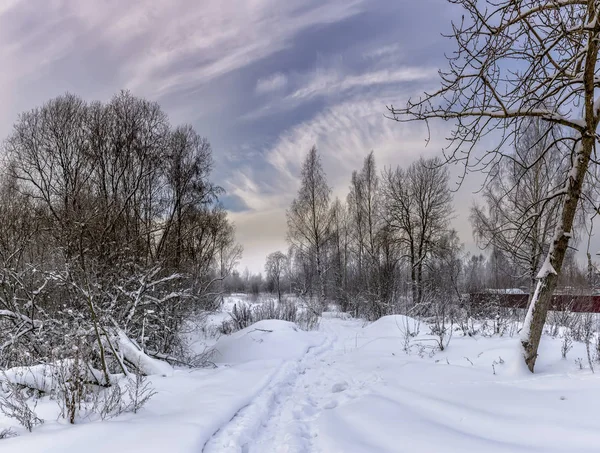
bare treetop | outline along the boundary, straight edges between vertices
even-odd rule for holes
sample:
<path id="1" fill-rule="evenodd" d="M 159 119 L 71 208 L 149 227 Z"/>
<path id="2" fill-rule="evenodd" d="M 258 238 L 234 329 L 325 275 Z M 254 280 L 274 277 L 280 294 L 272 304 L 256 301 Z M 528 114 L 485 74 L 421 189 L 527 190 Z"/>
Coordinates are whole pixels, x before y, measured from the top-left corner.
<path id="1" fill-rule="evenodd" d="M 441 88 L 418 99 L 411 99 L 404 108 L 389 107 L 390 116 L 397 121 L 427 120 L 434 118 L 456 121 L 456 126 L 449 138 L 447 160 L 462 160 L 467 166 L 484 167 L 493 161 L 491 152 L 477 158 L 471 154 L 474 144 L 492 132 L 500 135 L 492 151 L 500 157 L 504 146 L 513 142 L 520 123 L 524 118 L 538 117 L 546 121 L 569 127 L 583 134 L 597 119 L 599 106 L 585 102 L 585 93 L 600 83 L 596 61 L 596 44 L 589 45 L 600 30 L 600 24 L 597 20 L 595 2 L 569 0 L 541 2 L 535 0 L 513 1 L 448 0 L 464 8 L 461 22 L 452 24 L 452 32 L 449 38 L 455 41 L 456 51 L 448 57 L 448 69 L 440 70 Z"/>

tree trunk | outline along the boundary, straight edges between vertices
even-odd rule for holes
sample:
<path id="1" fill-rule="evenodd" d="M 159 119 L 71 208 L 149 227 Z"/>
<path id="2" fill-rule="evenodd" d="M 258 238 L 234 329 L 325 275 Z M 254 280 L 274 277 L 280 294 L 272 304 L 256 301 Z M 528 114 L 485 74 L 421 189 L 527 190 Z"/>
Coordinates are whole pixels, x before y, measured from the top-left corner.
<path id="1" fill-rule="evenodd" d="M 417 277 L 417 288 L 418 292 L 417 296 L 419 305 L 422 301 L 423 297 L 423 270 L 422 265 L 423 259 L 421 256 L 419 259 Z"/>
<path id="2" fill-rule="evenodd" d="M 536 289 L 531 301 L 522 331 L 521 338 L 525 361 L 530 371 L 533 373 L 537 357 L 537 353 L 547 314 L 558 279 L 570 238 L 583 183 L 587 170 L 595 138 L 591 136 L 585 136 L 581 139 L 576 155 L 576 161 L 566 183 L 566 192 L 562 206 L 562 214 L 556 229 L 552 243 L 542 269 L 539 274 Z"/>
<path id="3" fill-rule="evenodd" d="M 417 290 L 416 270 L 415 268 L 414 259 L 411 259 L 411 273 L 412 299 L 413 305 L 417 304 L 418 297 Z"/>
<path id="4" fill-rule="evenodd" d="M 277 287 L 278 299 L 279 305 L 281 302 L 281 295 L 280 284 L 280 280 L 281 279 L 277 278 L 276 283 L 277 283 Z"/>
<path id="5" fill-rule="evenodd" d="M 325 290 L 323 274 L 321 263 L 320 255 L 319 251 L 317 251 L 316 262 L 317 274 L 319 281 L 319 301 L 321 305 L 323 305 L 325 300 Z"/>

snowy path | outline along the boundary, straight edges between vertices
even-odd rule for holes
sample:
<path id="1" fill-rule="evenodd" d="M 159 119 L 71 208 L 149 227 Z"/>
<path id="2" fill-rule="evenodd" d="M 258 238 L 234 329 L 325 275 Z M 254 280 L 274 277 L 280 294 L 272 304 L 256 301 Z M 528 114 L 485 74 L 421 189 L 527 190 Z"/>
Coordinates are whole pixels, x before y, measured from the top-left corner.
<path id="1" fill-rule="evenodd" d="M 316 435 L 313 423 L 323 409 L 335 407 L 331 402 L 321 405 L 318 397 L 312 393 L 315 383 L 329 382 L 323 377 L 328 358 L 333 354 L 338 343 L 338 333 L 327 323 L 324 328 L 325 339 L 321 345 L 310 348 L 300 360 L 284 362 L 265 389 L 247 406 L 241 409 L 228 424 L 220 429 L 205 445 L 202 453 L 230 453 L 290 452 L 300 453 L 317 451 L 311 439 Z M 344 391 L 344 383 L 332 391 Z"/>
<path id="2" fill-rule="evenodd" d="M 310 349 L 299 360 L 284 362 L 265 388 L 251 403 L 242 409 L 206 443 L 203 453 L 396 453 L 418 451 L 460 452 L 474 450 L 502 453 L 521 453 L 536 451 L 568 453 L 597 451 L 600 441 L 600 424 L 586 416 L 600 403 L 600 381 L 587 373 L 575 378 L 561 367 L 574 368 L 567 363 L 561 362 L 539 375 L 521 374 L 499 360 L 501 356 L 512 363 L 516 340 L 508 338 L 481 339 L 457 338 L 449 351 L 431 356 L 404 352 L 399 323 L 389 317 L 365 328 L 360 320 L 322 319 L 320 333 L 326 337 L 322 345 Z M 531 429 L 544 434 L 531 439 Z M 547 347 L 556 349 L 547 339 Z M 565 420 L 565 409 L 571 417 Z"/>

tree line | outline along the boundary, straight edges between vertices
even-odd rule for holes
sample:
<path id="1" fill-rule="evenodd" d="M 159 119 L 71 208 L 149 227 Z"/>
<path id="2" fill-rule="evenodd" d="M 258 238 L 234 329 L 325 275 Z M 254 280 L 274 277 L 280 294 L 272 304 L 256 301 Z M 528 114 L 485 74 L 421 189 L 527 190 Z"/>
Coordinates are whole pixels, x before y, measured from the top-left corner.
<path id="1" fill-rule="evenodd" d="M 482 253 L 471 255 L 466 252 L 451 224 L 454 214 L 448 169 L 441 158 L 419 159 L 405 168 L 399 166 L 378 172 L 373 151 L 368 154 L 361 169 L 352 172 L 346 200 L 334 199 L 315 146 L 309 151 L 301 170 L 301 188 L 287 212 L 289 250 L 285 253 L 279 251 L 269 254 L 266 259 L 264 285 L 260 275 L 246 278 L 255 292 L 265 289 L 281 296 L 282 292 L 292 292 L 325 305 L 328 301 L 338 303 L 342 309 L 372 319 L 397 312 L 432 315 L 442 308 L 449 317 L 451 311 L 468 310 L 465 305 L 465 294 L 491 290 L 519 289 L 532 294 L 558 220 L 556 214 L 561 198 L 546 197 L 567 178 L 569 149 L 550 139 L 565 132 L 555 126 L 548 126 L 537 118 L 520 125 L 519 137 L 513 149 L 505 151 L 506 159 L 491 169 L 479 201 L 472 204 L 470 218 L 475 241 L 483 249 Z M 565 256 L 565 270 L 558 284 L 573 291 L 590 291 L 595 281 L 595 272 L 579 267 L 574 248 Z M 583 214 L 573 227 L 576 234 L 586 225 Z"/>
<path id="2" fill-rule="evenodd" d="M 451 268 L 454 260 L 459 259 L 461 248 L 456 232 L 449 226 L 453 211 L 448 171 L 438 158 L 418 160 L 407 168 L 389 168 L 378 172 L 373 151 L 365 159 L 362 168 L 352 173 L 346 200 L 332 199 L 332 190 L 328 184 L 317 149 L 313 146 L 302 165 L 300 190 L 287 212 L 289 250 L 286 254 L 278 250 L 267 257 L 265 269 L 268 285 L 279 294 L 290 290 L 323 306 L 329 301 L 336 301 L 345 310 L 373 319 L 397 310 L 398 304 L 408 304 L 408 295 L 412 297 L 410 303 L 425 310 L 425 301 L 445 283 L 434 277 L 440 267 Z"/>

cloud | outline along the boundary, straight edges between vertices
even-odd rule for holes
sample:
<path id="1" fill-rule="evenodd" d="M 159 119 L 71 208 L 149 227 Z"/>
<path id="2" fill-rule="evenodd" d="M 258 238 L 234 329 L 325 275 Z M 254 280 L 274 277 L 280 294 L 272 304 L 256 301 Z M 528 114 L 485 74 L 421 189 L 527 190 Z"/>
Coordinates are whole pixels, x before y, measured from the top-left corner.
<path id="1" fill-rule="evenodd" d="M 304 73 L 295 73 L 287 75 L 282 81 L 277 73 L 264 79 L 260 79 L 257 85 L 257 91 L 271 92 L 280 91 L 282 87 L 292 88 L 292 92 L 286 95 L 272 98 L 265 104 L 243 115 L 242 120 L 253 121 L 272 115 L 294 110 L 306 103 L 316 100 L 331 100 L 335 102 L 342 98 L 347 98 L 355 93 L 362 96 L 367 91 L 374 92 L 373 97 L 378 96 L 380 91 L 390 87 L 399 87 L 406 83 L 414 83 L 425 84 L 438 79 L 438 68 L 427 66 L 412 66 L 399 64 L 396 60 L 393 65 L 385 64 L 384 68 L 373 70 L 373 67 L 383 66 L 386 57 L 398 50 L 395 45 L 387 49 L 377 47 L 369 58 L 378 60 L 364 68 L 353 68 L 348 64 L 342 64 L 339 59 L 326 62 L 326 65 Z"/>
<path id="2" fill-rule="evenodd" d="M 45 66 L 73 54 L 89 55 L 94 54 L 118 63 L 113 69 L 116 77 L 122 85 L 144 95 L 152 95 L 154 99 L 176 92 L 193 88 L 223 75 L 254 63 L 288 47 L 296 35 L 309 28 L 338 22 L 361 12 L 366 0 L 330 0 L 324 3 L 318 0 L 256 0 L 248 3 L 235 0 L 180 0 L 130 1 L 125 8 L 121 1 L 85 2 L 77 0 L 32 3 L 25 0 L 13 0 L 0 6 L 0 37 L 3 44 L 0 54 L 5 67 L 10 67 L 13 81 L 21 74 L 39 71 Z"/>
<path id="3" fill-rule="evenodd" d="M 234 212 L 229 214 L 236 227 L 236 240 L 243 245 L 244 249 L 240 268 L 248 267 L 253 272 L 262 272 L 264 267 L 265 258 L 267 254 L 278 250 L 287 251 L 286 234 L 287 227 L 285 213 L 277 209 L 273 210 Z"/>
<path id="4" fill-rule="evenodd" d="M 418 125 L 400 125 L 384 118 L 385 106 L 432 79 L 433 52 L 423 52 L 422 41 L 408 26 L 417 22 L 415 16 L 428 25 L 433 17 L 413 12 L 431 8 L 409 0 L 399 5 L 377 0 L 202 0 L 130 0 L 125 8 L 121 0 L 94 2 L 71 0 L 36 2 L 24 0 L 0 1 L 0 60 L 8 70 L 0 71 L 0 135 L 5 136 L 17 113 L 40 104 L 65 91 L 72 91 L 87 99 L 106 99 L 121 88 L 129 88 L 136 95 L 159 101 L 175 122 L 190 122 L 214 144 L 216 165 L 215 181 L 229 190 L 224 200 L 238 226 L 238 238 L 258 262 L 267 253 L 285 244 L 285 210 L 298 189 L 300 166 L 308 149 L 316 143 L 335 194 L 345 198 L 351 171 L 361 166 L 365 154 L 374 148 L 379 167 L 409 162 L 424 151 L 424 130 Z M 373 24 L 383 19 L 400 26 L 373 30 Z M 434 141 L 427 150 L 438 151 L 441 145 Z"/>
<path id="5" fill-rule="evenodd" d="M 352 171 L 360 167 L 365 156 L 370 150 L 374 150 L 380 168 L 386 165 L 395 165 L 399 162 L 407 163 L 426 152 L 440 151 L 444 137 L 434 136 L 427 150 L 425 146 L 426 128 L 422 125 L 397 123 L 384 117 L 389 99 L 381 96 L 374 99 L 366 98 L 337 103 L 326 108 L 305 121 L 300 122 L 281 133 L 277 139 L 265 152 L 260 162 L 255 161 L 233 173 L 225 185 L 228 191 L 243 200 L 248 209 L 257 211 L 274 208 L 285 209 L 296 194 L 299 184 L 300 169 L 307 152 L 314 143 L 318 147 L 330 185 L 334 188 L 334 194 L 344 198 Z"/>
<path id="6" fill-rule="evenodd" d="M 381 60 L 382 58 L 386 58 L 392 56 L 398 56 L 401 50 L 401 46 L 395 42 L 394 44 L 390 44 L 384 45 L 370 49 L 364 53 L 364 57 L 367 59 Z"/>
<path id="7" fill-rule="evenodd" d="M 433 68 L 411 67 L 404 67 L 402 68 L 389 70 L 389 69 L 359 74 L 345 74 L 339 71 L 316 71 L 310 78 L 305 85 L 300 88 L 290 95 L 289 98 L 297 100 L 304 100 L 316 97 L 329 95 L 334 93 L 339 94 L 353 89 L 371 87 L 389 84 L 397 84 L 402 82 L 423 81 L 431 78 L 437 75 L 437 70 Z"/>
<path id="8" fill-rule="evenodd" d="M 234 0 L 205 0 L 199 8 L 197 1 L 187 0 L 181 8 L 173 7 L 171 1 L 162 1 L 163 10 L 158 30 L 150 28 L 144 35 L 150 42 L 145 43 L 150 52 L 145 52 L 126 69 L 131 76 L 130 86 L 136 88 L 151 85 L 162 95 L 179 90 L 184 90 L 254 63 L 288 47 L 297 34 L 308 28 L 340 21 L 358 13 L 363 2 L 358 0 L 350 1 L 335 0 L 324 3 L 313 0 L 307 2 L 294 0 L 282 3 L 276 0 L 261 0 L 250 2 L 241 2 Z"/>
<path id="9" fill-rule="evenodd" d="M 287 76 L 279 72 L 266 78 L 262 78 L 257 81 L 255 92 L 259 94 L 264 94 L 277 91 L 283 90 L 286 86 L 288 82 Z"/>

